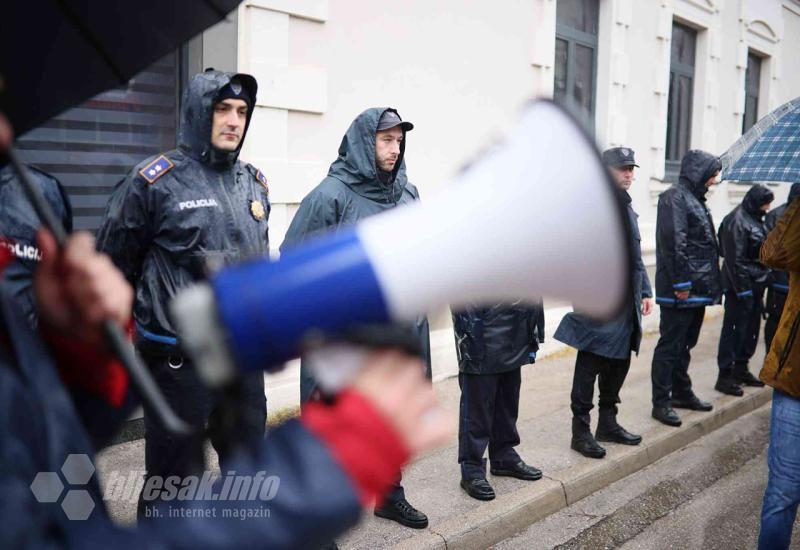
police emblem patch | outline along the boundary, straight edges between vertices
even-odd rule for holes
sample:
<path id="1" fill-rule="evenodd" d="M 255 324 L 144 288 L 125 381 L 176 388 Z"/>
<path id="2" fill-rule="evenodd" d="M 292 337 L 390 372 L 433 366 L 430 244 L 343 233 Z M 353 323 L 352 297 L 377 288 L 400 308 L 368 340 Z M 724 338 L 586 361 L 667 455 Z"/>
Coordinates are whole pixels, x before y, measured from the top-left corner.
<path id="1" fill-rule="evenodd" d="M 622 148 L 621 151 L 622 155 L 627 158 L 631 156 L 631 152 L 630 149 L 624 148 Z"/>
<path id="2" fill-rule="evenodd" d="M 241 92 L 242 90 L 242 84 L 237 80 L 231 80 L 230 82 L 231 90 L 232 90 L 234 94 L 238 96 Z"/>
<path id="3" fill-rule="evenodd" d="M 252 200 L 250 203 L 250 211 L 255 220 L 260 221 L 264 219 L 265 215 L 265 209 L 263 205 L 260 201 L 256 200 Z"/>
<path id="4" fill-rule="evenodd" d="M 173 163 L 163 155 L 161 155 L 139 171 L 139 175 L 143 177 L 148 183 L 152 184 L 160 177 L 174 167 Z"/>
<path id="5" fill-rule="evenodd" d="M 269 189 L 267 179 L 264 175 L 260 170 L 256 170 L 256 177 L 259 182 L 265 189 L 267 193 L 268 195 L 269 193 Z"/>

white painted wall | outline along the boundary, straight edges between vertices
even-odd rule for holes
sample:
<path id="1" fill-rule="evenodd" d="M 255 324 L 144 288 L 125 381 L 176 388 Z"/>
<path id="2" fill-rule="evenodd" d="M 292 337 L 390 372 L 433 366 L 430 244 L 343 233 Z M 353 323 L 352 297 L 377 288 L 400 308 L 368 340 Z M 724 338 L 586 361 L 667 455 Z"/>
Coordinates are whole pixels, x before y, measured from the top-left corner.
<path id="1" fill-rule="evenodd" d="M 259 103 L 243 155 L 261 169 L 269 178 L 274 206 L 271 222 L 273 249 L 278 247 L 300 199 L 324 177 L 347 127 L 358 113 L 371 106 L 392 106 L 417 126 L 408 138 L 406 158 L 411 181 L 418 186 L 424 199 L 442 188 L 461 165 L 503 129 L 528 97 L 552 95 L 556 0 L 407 0 L 399 3 L 380 0 L 245 0 L 238 11 L 238 70 L 254 73 L 260 83 Z M 740 135 L 744 97 L 744 76 L 748 47 L 767 57 L 762 67 L 761 114 L 800 94 L 800 0 L 601 0 L 598 60 L 596 129 L 599 146 L 625 145 L 635 149 L 640 166 L 632 193 L 640 221 L 647 258 L 652 263 L 657 195 L 667 187 L 663 182 L 671 27 L 675 19 L 698 29 L 692 145 L 721 155 Z M 717 224 L 740 199 L 747 187 L 724 183 L 712 191 L 709 200 Z M 449 317 L 439 311 L 433 325 L 446 332 Z M 443 333 L 434 338 L 452 354 L 452 337 Z M 774 188 L 781 203 L 789 186 Z M 539 182 L 545 187 L 559 182 Z"/>

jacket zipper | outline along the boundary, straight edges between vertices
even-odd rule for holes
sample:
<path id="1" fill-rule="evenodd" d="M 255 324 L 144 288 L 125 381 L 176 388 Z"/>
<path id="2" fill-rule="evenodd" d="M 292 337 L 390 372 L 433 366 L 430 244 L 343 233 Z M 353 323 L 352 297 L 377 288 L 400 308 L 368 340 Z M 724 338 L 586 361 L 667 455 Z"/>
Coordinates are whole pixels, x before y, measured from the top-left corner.
<path id="1" fill-rule="evenodd" d="M 781 371 L 784 366 L 796 338 L 798 330 L 800 329 L 800 314 L 799 312 L 793 323 L 787 342 L 782 351 L 777 370 L 774 378 L 777 379 Z"/>

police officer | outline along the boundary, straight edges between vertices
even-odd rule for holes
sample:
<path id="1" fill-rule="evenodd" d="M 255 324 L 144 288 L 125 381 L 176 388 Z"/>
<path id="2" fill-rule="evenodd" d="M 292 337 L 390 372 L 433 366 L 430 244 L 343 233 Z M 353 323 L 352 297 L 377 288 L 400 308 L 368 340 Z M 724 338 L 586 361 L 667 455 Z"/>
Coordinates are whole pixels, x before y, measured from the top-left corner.
<path id="1" fill-rule="evenodd" d="M 640 435 L 631 434 L 617 423 L 617 405 L 620 401 L 619 393 L 629 370 L 632 351 L 638 353 L 642 335 L 642 315 L 649 315 L 653 308 L 652 290 L 641 253 L 641 238 L 638 226 L 638 216 L 632 207 L 632 200 L 628 192 L 633 180 L 636 165 L 633 150 L 625 147 L 614 147 L 602 153 L 603 162 L 607 166 L 625 204 L 630 224 L 631 236 L 631 255 L 634 261 L 632 275 L 632 308 L 614 321 L 601 323 L 574 312 L 563 318 L 554 336 L 558 340 L 578 349 L 571 395 L 571 409 L 573 413 L 571 448 L 587 457 L 603 458 L 607 452 L 597 441 L 610 442 L 637 446 L 642 440 Z M 599 418 L 595 438 L 590 431 L 590 412 L 593 407 L 593 391 L 596 378 L 599 386 Z"/>
<path id="2" fill-rule="evenodd" d="M 718 379 L 714 389 L 729 395 L 740 396 L 744 394 L 739 384 L 758 387 L 765 385 L 748 370 L 748 362 L 756 350 L 763 306 L 763 296 L 770 270 L 759 261 L 759 252 L 767 233 L 763 220 L 774 198 L 774 194 L 763 185 L 753 185 L 748 191 L 740 204 L 724 217 L 719 229 L 719 242 L 723 258 L 724 317 L 718 347 Z"/>
<path id="3" fill-rule="evenodd" d="M 459 367 L 459 384 L 461 391 L 459 414 L 459 435 L 458 458 L 461 470 L 461 486 L 470 497 L 480 500 L 491 500 L 495 498 L 494 490 L 486 478 L 486 460 L 484 454 L 488 448 L 492 476 L 506 476 L 534 482 L 543 476 L 540 470 L 525 463 L 514 448 L 520 443 L 517 426 L 522 365 L 534 363 L 539 344 L 544 341 L 544 314 L 541 302 L 536 306 L 516 303 L 485 307 L 472 306 L 453 314 L 454 330 Z"/>
<path id="4" fill-rule="evenodd" d="M 656 301 L 660 306 L 660 337 L 655 349 L 651 367 L 653 418 L 667 425 L 679 427 L 682 421 L 673 408 L 687 408 L 693 410 L 710 411 L 713 405 L 700 399 L 694 394 L 688 371 L 692 348 L 696 345 L 703 322 L 706 306 L 720 303 L 721 287 L 719 264 L 719 247 L 711 214 L 705 203 L 708 189 L 717 182 L 722 167 L 718 158 L 702 150 L 689 150 L 682 159 L 679 180 L 659 196 L 656 232 Z"/>
<path id="5" fill-rule="evenodd" d="M 319 233 L 349 226 L 365 218 L 420 199 L 417 189 L 408 179 L 404 160 L 407 133 L 415 127 L 411 122 L 403 121 L 394 108 L 370 108 L 361 113 L 351 124 L 342 140 L 338 150 L 338 157 L 331 165 L 327 176 L 304 198 L 287 231 L 281 252 Z M 376 515 L 412 528 L 425 528 L 428 524 L 427 516 L 415 508 L 406 500 L 403 487 L 398 479 L 383 506 L 375 509 Z M 409 329 L 420 341 L 423 358 L 427 366 L 427 374 L 430 379 L 430 344 L 427 318 L 421 316 Z M 301 401 L 305 403 L 317 397 L 316 383 L 307 368 L 305 361 L 301 361 Z M 391 248 L 394 244 L 388 241 L 384 246 Z"/>
<path id="6" fill-rule="evenodd" d="M 789 278 L 787 272 L 776 270 L 772 270 L 768 289 L 766 310 L 767 318 L 765 325 L 765 341 L 767 350 L 769 350 L 783 311 L 789 288 Z M 794 183 L 790 189 L 786 203 L 770 211 L 765 217 L 765 226 L 767 233 L 774 229 L 778 221 L 783 215 L 788 207 L 796 198 L 800 197 L 800 183 Z"/>
<path id="7" fill-rule="evenodd" d="M 206 277 L 208 269 L 249 257 L 268 254 L 268 218 L 270 209 L 267 182 L 262 172 L 238 159 L 256 101 L 257 84 L 253 76 L 209 70 L 192 78 L 184 98 L 178 148 L 148 159 L 136 166 L 114 191 L 97 237 L 98 249 L 108 253 L 135 289 L 134 317 L 136 346 L 177 415 L 194 426 L 203 427 L 208 420 L 212 443 L 224 463 L 233 447 L 264 437 L 267 408 L 262 375 L 256 374 L 227 394 L 226 407 L 202 385 L 191 362 L 180 353 L 178 336 L 168 314 L 169 301 L 183 288 Z M 197 438 L 178 439 L 166 432 L 145 407 L 145 459 L 148 476 L 185 476 L 203 468 L 202 444 Z M 140 499 L 139 513 L 147 515 L 147 503 Z"/>
<path id="8" fill-rule="evenodd" d="M 31 205 L 13 166 L 9 164 L 3 167 L 0 159 L 0 245 L 9 249 L 16 260 L 6 267 L 4 274 L 9 289 L 31 326 L 36 326 L 37 316 L 35 298 L 32 286 L 33 274 L 41 258 L 41 253 L 36 242 L 36 232 L 41 225 L 41 221 Z M 31 166 L 27 166 L 29 178 L 37 186 L 68 233 L 72 231 L 72 217 L 70 201 L 60 182 L 54 177 Z"/>

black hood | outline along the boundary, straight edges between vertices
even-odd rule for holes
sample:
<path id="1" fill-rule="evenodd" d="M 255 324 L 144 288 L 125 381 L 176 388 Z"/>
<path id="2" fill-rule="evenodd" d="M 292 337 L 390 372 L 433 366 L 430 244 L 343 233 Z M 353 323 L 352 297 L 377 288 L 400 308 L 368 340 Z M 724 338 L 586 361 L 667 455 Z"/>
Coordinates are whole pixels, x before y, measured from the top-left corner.
<path id="1" fill-rule="evenodd" d="M 681 163 L 679 182 L 689 188 L 693 194 L 699 198 L 703 199 L 708 189 L 704 183 L 717 171 L 721 170 L 721 162 L 716 156 L 701 150 L 690 150 L 684 156 Z"/>
<path id="2" fill-rule="evenodd" d="M 774 199 L 774 193 L 766 187 L 760 184 L 756 184 L 749 189 L 742 201 L 742 206 L 747 213 L 759 219 L 765 215 L 765 212 L 761 211 L 761 207 L 766 204 L 771 203 Z"/>
<path id="3" fill-rule="evenodd" d="M 381 181 L 375 159 L 375 145 L 378 122 L 385 111 L 398 112 L 391 108 L 370 108 L 361 113 L 351 124 L 341 142 L 338 152 L 338 157 L 330 167 L 328 175 L 341 181 L 358 194 L 373 201 L 384 202 L 398 202 L 407 184 L 406 170 L 404 156 L 406 139 L 404 130 L 404 138 L 400 146 L 400 156 L 386 184 Z"/>
<path id="4" fill-rule="evenodd" d="M 207 164 L 231 164 L 236 161 L 245 139 L 256 101 L 257 85 L 255 78 L 247 74 L 223 72 L 211 70 L 193 76 L 183 98 L 179 139 L 179 148 L 194 159 Z M 248 110 L 246 123 L 242 138 L 237 149 L 233 153 L 219 150 L 211 146 L 211 135 L 213 108 L 220 90 L 230 82 L 235 76 L 247 90 L 253 103 Z"/>
<path id="5" fill-rule="evenodd" d="M 791 187 L 788 195 L 787 202 L 791 203 L 794 199 L 800 197 L 800 182 L 796 183 L 794 183 Z"/>

